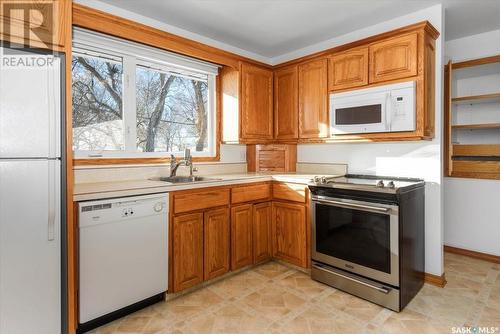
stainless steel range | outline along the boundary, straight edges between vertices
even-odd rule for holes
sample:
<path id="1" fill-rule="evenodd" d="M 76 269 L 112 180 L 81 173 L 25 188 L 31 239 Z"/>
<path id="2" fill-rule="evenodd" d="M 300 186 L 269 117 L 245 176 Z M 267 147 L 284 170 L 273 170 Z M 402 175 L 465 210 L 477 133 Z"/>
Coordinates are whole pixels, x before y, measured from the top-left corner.
<path id="1" fill-rule="evenodd" d="M 311 197 L 312 241 L 311 245 L 312 267 L 311 274 L 312 278 L 396 311 L 400 311 L 416 294 L 423 284 L 424 270 L 424 181 L 419 179 L 382 177 L 359 175 L 348 175 L 336 178 L 316 177 L 310 185 Z"/>

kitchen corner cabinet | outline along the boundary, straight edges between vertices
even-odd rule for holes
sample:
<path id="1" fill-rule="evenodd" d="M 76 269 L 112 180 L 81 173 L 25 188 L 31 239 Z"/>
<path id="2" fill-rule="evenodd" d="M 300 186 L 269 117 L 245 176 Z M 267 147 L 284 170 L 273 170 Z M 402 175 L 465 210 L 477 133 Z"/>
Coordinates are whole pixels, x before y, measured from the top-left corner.
<path id="1" fill-rule="evenodd" d="M 173 288 L 175 292 L 194 286 L 202 282 L 204 277 L 203 266 L 203 213 L 195 213 L 178 216 L 173 218 L 173 276 Z"/>
<path id="2" fill-rule="evenodd" d="M 256 264 L 264 262 L 272 257 L 272 206 L 271 202 L 266 202 L 253 205 L 253 263 Z"/>
<path id="3" fill-rule="evenodd" d="M 335 54 L 329 58 L 328 69 L 328 87 L 329 91 L 346 89 L 351 88 L 365 86 L 368 84 L 368 47 L 355 49 L 344 52 L 343 53 Z"/>
<path id="4" fill-rule="evenodd" d="M 252 237 L 253 227 L 253 204 L 243 204 L 231 208 L 231 269 L 236 270 L 252 264 L 253 262 L 253 241 Z"/>
<path id="5" fill-rule="evenodd" d="M 292 66 L 287 68 L 279 69 L 274 72 L 274 138 L 278 141 L 296 141 L 298 138 L 298 66 Z"/>
<path id="6" fill-rule="evenodd" d="M 273 248 L 273 257 L 277 258 L 295 265 L 303 267 L 307 267 L 308 260 L 307 257 L 306 210 L 305 205 L 293 203 L 273 202 L 272 209 L 273 222 L 272 226 Z"/>
<path id="7" fill-rule="evenodd" d="M 273 70 L 243 62 L 241 62 L 238 69 L 225 67 L 221 70 L 220 77 L 222 100 L 222 117 L 223 121 L 222 130 L 222 141 L 228 143 L 265 143 L 273 140 Z"/>
<path id="8" fill-rule="evenodd" d="M 11 1 L 2 3 L 0 15 L 0 27 L 9 27 L 9 30 L 3 29 L 0 33 L 0 40 L 10 42 L 35 48 L 48 49 L 58 51 L 64 51 L 65 45 L 71 32 L 71 19 L 72 0 L 32 0 L 30 1 Z M 28 31 L 32 32 L 28 35 L 24 33 Z"/>
<path id="9" fill-rule="evenodd" d="M 211 210 L 204 213 L 204 280 L 208 280 L 219 276 L 229 271 L 230 267 L 230 222 L 229 209 L 226 207 L 222 208 Z"/>
<path id="10" fill-rule="evenodd" d="M 328 136 L 328 131 L 329 127 L 328 120 L 328 98 L 327 75 L 327 66 L 328 62 L 326 58 L 315 60 L 298 65 L 298 78 L 299 124 L 299 138 L 304 139 L 324 138 Z"/>

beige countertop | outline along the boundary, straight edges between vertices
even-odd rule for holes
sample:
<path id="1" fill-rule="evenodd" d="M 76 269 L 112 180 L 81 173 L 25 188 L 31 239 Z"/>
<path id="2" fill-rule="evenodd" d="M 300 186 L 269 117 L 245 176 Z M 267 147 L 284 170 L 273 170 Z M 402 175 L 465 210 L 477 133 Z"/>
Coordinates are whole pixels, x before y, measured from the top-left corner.
<path id="1" fill-rule="evenodd" d="M 248 183 L 257 182 L 270 181 L 274 180 L 284 182 L 307 184 L 316 175 L 312 174 L 290 173 L 236 173 L 238 174 L 205 175 L 216 180 L 212 180 L 185 184 L 175 184 L 161 181 L 147 180 L 149 179 L 120 181 L 75 184 L 73 197 L 74 201 L 82 201 L 121 197 L 176 191 L 181 190 Z"/>

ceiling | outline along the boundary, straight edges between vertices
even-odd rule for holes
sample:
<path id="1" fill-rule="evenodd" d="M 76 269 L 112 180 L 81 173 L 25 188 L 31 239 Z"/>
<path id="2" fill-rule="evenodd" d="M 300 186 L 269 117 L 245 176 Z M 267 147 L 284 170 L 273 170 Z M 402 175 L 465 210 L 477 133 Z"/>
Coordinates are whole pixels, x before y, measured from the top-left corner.
<path id="1" fill-rule="evenodd" d="M 500 28 L 500 0 L 282 0 L 163 0 L 100 0 L 105 3 L 128 10 L 188 31 L 250 52 L 268 58 L 272 58 L 372 25 L 428 7 L 441 2 L 446 10 L 446 40 L 454 39 Z"/>

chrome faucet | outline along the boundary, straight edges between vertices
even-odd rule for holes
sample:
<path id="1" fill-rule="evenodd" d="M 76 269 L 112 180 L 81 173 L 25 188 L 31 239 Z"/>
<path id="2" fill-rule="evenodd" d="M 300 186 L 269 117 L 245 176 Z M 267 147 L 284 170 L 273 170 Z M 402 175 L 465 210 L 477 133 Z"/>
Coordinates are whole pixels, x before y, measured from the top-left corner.
<path id="1" fill-rule="evenodd" d="M 194 176 L 193 175 L 193 171 L 196 171 L 197 169 L 193 167 L 192 161 L 192 157 L 190 153 L 190 149 L 186 148 L 184 152 L 184 158 L 178 162 L 173 154 L 171 154 L 170 167 L 170 177 L 172 177 L 176 176 L 176 174 L 177 170 L 180 165 L 184 165 L 190 167 L 190 177 Z"/>

